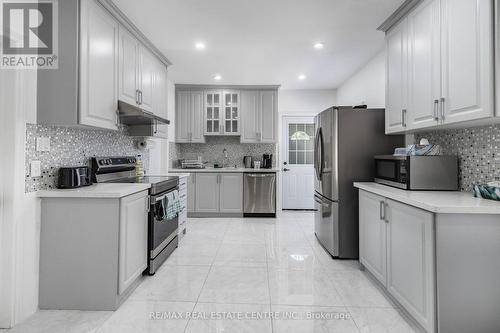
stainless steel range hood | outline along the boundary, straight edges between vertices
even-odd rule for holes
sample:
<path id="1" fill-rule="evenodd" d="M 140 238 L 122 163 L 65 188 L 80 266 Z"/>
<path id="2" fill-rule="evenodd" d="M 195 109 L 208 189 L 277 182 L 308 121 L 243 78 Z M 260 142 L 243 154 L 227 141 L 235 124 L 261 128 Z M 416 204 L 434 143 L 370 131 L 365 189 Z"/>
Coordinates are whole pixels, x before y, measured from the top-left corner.
<path id="1" fill-rule="evenodd" d="M 170 124 L 170 121 L 166 119 L 157 116 L 152 113 L 142 109 L 138 106 L 132 105 L 123 101 L 119 100 L 118 103 L 118 111 L 121 124 L 132 126 L 142 126 L 147 125 L 152 126 L 156 126 L 159 124 Z"/>

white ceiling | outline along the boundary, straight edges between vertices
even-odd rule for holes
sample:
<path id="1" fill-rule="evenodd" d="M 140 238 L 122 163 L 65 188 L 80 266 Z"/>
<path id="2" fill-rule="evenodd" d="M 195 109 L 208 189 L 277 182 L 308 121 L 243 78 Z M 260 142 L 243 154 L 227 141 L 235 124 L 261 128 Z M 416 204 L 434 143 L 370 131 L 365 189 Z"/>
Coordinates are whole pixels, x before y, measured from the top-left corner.
<path id="1" fill-rule="evenodd" d="M 175 83 L 204 84 L 281 84 L 284 89 L 306 89 L 335 88 L 383 49 L 383 33 L 375 30 L 404 0 L 140 0 L 112 0 L 165 55 L 173 64 L 170 70 L 170 77 Z M 194 44 L 199 41 L 205 42 L 207 48 L 202 51 L 196 50 Z M 324 49 L 316 50 L 312 46 L 317 40 L 325 43 Z M 223 79 L 219 82 L 213 81 L 214 74 L 220 74 Z M 300 73 L 308 77 L 301 81 L 297 78 Z"/>

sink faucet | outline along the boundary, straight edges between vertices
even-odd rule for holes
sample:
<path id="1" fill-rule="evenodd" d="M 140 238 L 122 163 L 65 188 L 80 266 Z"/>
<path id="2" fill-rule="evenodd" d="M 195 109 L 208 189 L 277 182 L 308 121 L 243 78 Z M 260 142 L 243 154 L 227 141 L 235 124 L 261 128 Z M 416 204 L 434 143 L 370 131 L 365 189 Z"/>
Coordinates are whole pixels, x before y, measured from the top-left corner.
<path id="1" fill-rule="evenodd" d="M 222 166 L 223 168 L 228 166 L 228 153 L 226 148 L 224 148 L 223 151 L 224 156 Z"/>

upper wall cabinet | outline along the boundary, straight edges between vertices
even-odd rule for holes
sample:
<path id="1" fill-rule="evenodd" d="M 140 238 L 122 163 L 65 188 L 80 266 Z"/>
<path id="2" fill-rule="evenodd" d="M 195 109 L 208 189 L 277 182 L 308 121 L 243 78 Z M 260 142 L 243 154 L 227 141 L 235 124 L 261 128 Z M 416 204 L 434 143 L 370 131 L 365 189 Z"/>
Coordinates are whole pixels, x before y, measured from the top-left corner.
<path id="1" fill-rule="evenodd" d="M 176 143 L 201 143 L 205 142 L 204 132 L 203 128 L 204 110 L 203 104 L 204 94 L 203 90 L 178 90 L 176 93 L 176 117 L 175 121 L 176 131 Z"/>
<path id="2" fill-rule="evenodd" d="M 132 36 L 125 28 L 120 28 L 119 62 L 120 66 L 120 76 L 119 93 L 120 99 L 130 104 L 138 106 L 147 111 L 154 112 L 153 107 L 153 94 L 155 75 L 155 66 L 156 60 L 154 56 L 141 45 L 139 41 Z"/>
<path id="3" fill-rule="evenodd" d="M 118 98 L 117 94 L 118 78 L 118 36 L 119 24 L 107 11 L 94 1 L 83 1 L 81 5 L 80 52 L 80 75 L 79 124 L 117 130 L 117 104 Z"/>
<path id="4" fill-rule="evenodd" d="M 486 120 L 494 115 L 493 94 L 493 1 L 475 0 L 424 0 L 404 18 L 386 33 L 387 60 L 387 94 L 386 133 L 395 133 L 445 125 L 468 121 Z"/>
<path id="5" fill-rule="evenodd" d="M 163 118 L 167 115 L 166 108 L 166 65 L 168 61 L 146 40 L 141 38 L 137 29 L 113 6 L 106 1 L 94 0 L 65 0 L 58 3 L 59 44 L 58 55 L 60 67 L 56 70 L 38 70 L 37 75 L 37 124 L 72 126 L 87 126 L 114 130 L 118 130 L 118 100 L 122 100 L 130 104 L 136 105 Z M 167 129 L 158 127 L 154 130 L 158 133 Z"/>
<path id="6" fill-rule="evenodd" d="M 240 117 L 239 96 L 239 92 L 235 90 L 205 90 L 204 113 L 204 134 L 208 136 L 233 135 L 240 135 L 240 126 L 239 121 Z"/>
<path id="7" fill-rule="evenodd" d="M 277 90 L 264 90 L 260 91 L 250 90 L 250 91 L 241 91 L 241 110 L 242 122 L 241 143 L 276 143 L 277 121 Z"/>

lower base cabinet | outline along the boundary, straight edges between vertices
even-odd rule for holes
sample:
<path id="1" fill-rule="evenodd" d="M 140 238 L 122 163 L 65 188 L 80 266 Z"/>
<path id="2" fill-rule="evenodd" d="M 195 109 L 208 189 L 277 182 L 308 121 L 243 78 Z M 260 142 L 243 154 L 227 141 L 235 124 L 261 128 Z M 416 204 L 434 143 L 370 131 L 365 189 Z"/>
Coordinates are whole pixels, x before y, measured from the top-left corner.
<path id="1" fill-rule="evenodd" d="M 434 217 L 432 213 L 373 194 L 360 190 L 359 199 L 359 209 L 360 261 L 370 273 L 376 277 L 387 289 L 388 293 L 400 303 L 426 331 L 431 333 L 436 331 L 436 283 L 434 237 Z"/>
<path id="2" fill-rule="evenodd" d="M 39 309 L 106 311 L 116 310 L 140 282 L 141 275 L 147 266 L 147 255 L 149 194 L 147 190 L 120 198 L 76 197 L 42 197 L 41 204 L 40 255 L 39 302 Z"/>
<path id="3" fill-rule="evenodd" d="M 194 204 L 195 208 L 194 213 L 233 213 L 238 214 L 243 212 L 243 177 L 242 173 L 197 173 L 195 176 L 195 200 Z"/>

